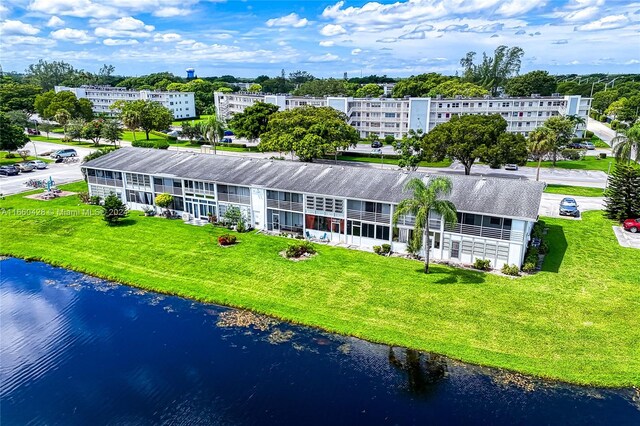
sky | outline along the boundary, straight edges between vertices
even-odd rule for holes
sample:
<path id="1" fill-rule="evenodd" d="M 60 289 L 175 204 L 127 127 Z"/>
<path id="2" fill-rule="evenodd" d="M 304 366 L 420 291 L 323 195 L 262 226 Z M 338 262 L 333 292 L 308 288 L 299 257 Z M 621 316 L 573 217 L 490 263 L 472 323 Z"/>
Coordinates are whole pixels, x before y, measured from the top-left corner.
<path id="1" fill-rule="evenodd" d="M 4 71 L 24 71 L 28 65 L 41 59 L 66 61 L 76 67 L 95 72 L 105 63 L 114 65 L 118 75 L 140 75 L 163 71 L 185 76 L 185 68 L 194 67 L 198 76 L 235 75 L 241 77 L 274 76 L 286 71 L 305 70 L 318 77 L 342 77 L 345 71 L 351 77 L 373 74 L 401 77 L 427 72 L 454 74 L 461 70 L 459 60 L 469 51 L 492 53 L 498 45 L 520 46 L 525 52 L 520 73 L 543 68 L 553 74 L 584 73 L 640 73 L 640 1 L 619 0 L 407 0 L 374 2 L 352 1 L 130 0 L 5 0 L 0 5 L 0 63 Z"/>

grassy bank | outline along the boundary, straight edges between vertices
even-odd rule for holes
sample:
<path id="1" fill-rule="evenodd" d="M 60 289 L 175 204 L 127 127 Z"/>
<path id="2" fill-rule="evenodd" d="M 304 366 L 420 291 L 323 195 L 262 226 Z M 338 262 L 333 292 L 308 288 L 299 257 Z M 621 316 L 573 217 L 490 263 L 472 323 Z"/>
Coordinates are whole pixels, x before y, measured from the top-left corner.
<path id="1" fill-rule="evenodd" d="M 547 219 L 551 251 L 540 274 L 517 279 L 435 265 L 432 274 L 423 275 L 420 262 L 319 245 L 318 255 L 304 262 L 290 262 L 278 254 L 292 240 L 249 233 L 239 235 L 240 244 L 230 248 L 218 248 L 216 237 L 227 230 L 194 226 L 133 212 L 120 227 L 108 227 L 99 217 L 79 214 L 97 207 L 80 205 L 76 196 L 48 201 L 29 200 L 18 194 L 0 201 L 0 254 L 44 261 L 148 289 L 226 305 L 248 308 L 288 320 L 379 342 L 437 352 L 468 362 L 512 369 L 520 372 L 578 383 L 611 386 L 640 385 L 640 328 L 636 327 L 640 312 L 640 270 L 637 266 L 637 250 L 619 247 L 608 222 L 597 212 L 585 212 L 582 221 Z M 86 184 L 73 184 L 64 188 L 75 191 L 86 189 Z M 29 214 L 46 208 L 47 214 Z"/>
<path id="2" fill-rule="evenodd" d="M 573 196 L 600 197 L 604 196 L 604 189 L 602 188 L 588 187 L 574 186 L 555 184 L 547 184 L 547 185 L 544 191 L 546 193 L 550 193 L 568 195 Z"/>
<path id="3" fill-rule="evenodd" d="M 338 160 L 344 161 L 363 162 L 371 163 L 376 164 L 389 164 L 398 165 L 399 160 L 395 159 L 390 159 L 385 157 L 382 161 L 380 157 L 360 157 L 345 155 L 338 156 Z M 446 159 L 439 162 L 430 162 L 422 161 L 418 166 L 425 167 L 448 167 L 452 164 L 451 160 Z M 327 159 L 333 159 L 333 157 L 327 157 Z"/>
<path id="4" fill-rule="evenodd" d="M 7 158 L 7 154 L 10 154 L 6 151 L 0 151 L 0 166 L 8 165 L 12 165 L 19 162 L 35 160 L 37 159 L 47 163 L 53 162 L 49 159 L 40 157 L 28 156 L 26 160 L 25 160 L 20 156 L 14 153 L 11 153 L 16 156 L 13 158 Z"/>
<path id="5" fill-rule="evenodd" d="M 557 161 L 555 167 L 563 169 L 588 170 L 597 170 L 605 172 L 605 173 L 609 171 L 609 164 L 611 164 L 611 170 L 613 170 L 615 166 L 615 162 L 614 158 L 600 159 L 596 157 L 589 156 L 582 159 L 573 161 L 565 160 Z M 550 168 L 554 167 L 552 161 L 543 161 L 540 167 L 546 168 Z M 537 167 L 538 163 L 535 161 L 527 162 L 526 166 L 531 167 Z"/>
<path id="6" fill-rule="evenodd" d="M 52 137 L 48 138 L 45 136 L 29 136 L 30 140 L 42 142 L 46 142 L 63 145 L 72 146 L 91 148 L 112 147 L 114 144 L 106 143 L 100 143 L 97 147 L 93 142 L 87 141 L 65 141 L 61 138 L 56 138 Z"/>

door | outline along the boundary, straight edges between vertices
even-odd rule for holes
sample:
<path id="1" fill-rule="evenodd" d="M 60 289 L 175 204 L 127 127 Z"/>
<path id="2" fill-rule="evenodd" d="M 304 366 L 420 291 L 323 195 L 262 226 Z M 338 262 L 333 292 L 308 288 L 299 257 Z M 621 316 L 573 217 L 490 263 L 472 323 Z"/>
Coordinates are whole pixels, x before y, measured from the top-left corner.
<path id="1" fill-rule="evenodd" d="M 186 202 L 185 204 L 187 212 L 192 215 L 194 214 L 193 203 L 191 202 Z"/>
<path id="2" fill-rule="evenodd" d="M 339 221 L 333 221 L 331 225 L 332 241 L 337 241 L 335 240 L 342 242 L 341 228 L 340 223 Z"/>
<path id="3" fill-rule="evenodd" d="M 451 252 L 450 257 L 453 258 L 457 259 L 459 258 L 460 242 L 458 241 L 452 241 L 451 244 Z"/>
<path id="4" fill-rule="evenodd" d="M 274 231 L 279 231 L 280 229 L 279 217 L 279 213 L 273 213 L 272 216 L 272 226 Z"/>
<path id="5" fill-rule="evenodd" d="M 352 243 L 355 244 L 360 245 L 361 241 L 361 226 L 360 222 L 353 222 L 352 229 Z"/>

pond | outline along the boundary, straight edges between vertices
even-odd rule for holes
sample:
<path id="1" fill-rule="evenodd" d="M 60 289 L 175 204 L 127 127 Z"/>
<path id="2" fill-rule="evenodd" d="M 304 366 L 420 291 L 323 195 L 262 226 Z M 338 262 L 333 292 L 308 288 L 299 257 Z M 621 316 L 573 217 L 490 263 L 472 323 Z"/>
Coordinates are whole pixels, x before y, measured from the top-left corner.
<path id="1" fill-rule="evenodd" d="M 46 424 L 84 425 L 115 424 L 253 425 L 278 424 L 331 425 L 490 424 L 640 424 L 640 395 L 633 389 L 610 390 L 551 383 L 494 369 L 467 365 L 439 356 L 380 345 L 285 323 L 245 312 L 146 292 L 41 263 L 9 258 L 1 261 L 0 308 L 0 424 L 5 425 Z"/>

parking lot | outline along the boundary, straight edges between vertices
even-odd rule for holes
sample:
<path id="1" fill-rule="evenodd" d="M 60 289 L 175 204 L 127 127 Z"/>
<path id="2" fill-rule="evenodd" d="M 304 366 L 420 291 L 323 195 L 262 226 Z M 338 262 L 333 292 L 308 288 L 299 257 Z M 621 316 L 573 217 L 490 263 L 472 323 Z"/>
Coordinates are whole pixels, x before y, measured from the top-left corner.
<path id="1" fill-rule="evenodd" d="M 581 220 L 581 217 L 576 218 L 569 216 L 559 216 L 559 207 L 561 200 L 566 196 L 559 194 L 543 193 L 542 196 L 539 212 L 540 216 L 561 217 L 570 220 Z M 572 196 L 577 202 L 579 211 L 581 212 L 592 210 L 602 210 L 604 207 L 604 198 L 600 197 L 582 197 Z"/>

